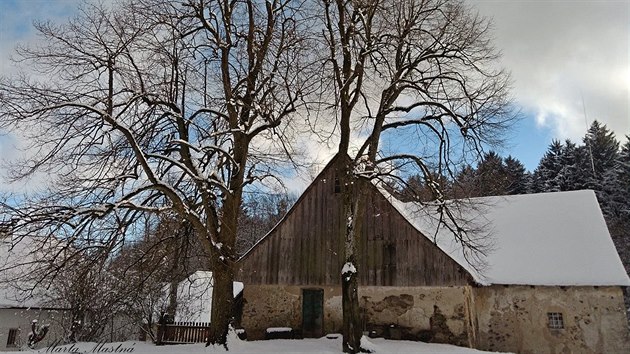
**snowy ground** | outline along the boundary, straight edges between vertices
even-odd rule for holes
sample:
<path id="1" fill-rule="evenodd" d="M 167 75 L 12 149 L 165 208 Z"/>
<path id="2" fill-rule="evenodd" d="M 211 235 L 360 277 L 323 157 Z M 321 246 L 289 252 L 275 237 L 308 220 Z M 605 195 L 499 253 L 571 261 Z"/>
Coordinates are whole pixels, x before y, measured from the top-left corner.
<path id="1" fill-rule="evenodd" d="M 206 353 L 227 353 L 222 347 L 206 347 L 202 344 L 197 344 L 169 346 L 156 346 L 147 342 L 128 341 L 130 342 L 106 343 L 101 344 L 95 343 L 79 343 L 70 345 L 46 347 L 28 351 L 39 353 L 131 353 L 138 354 L 171 353 L 199 354 Z M 341 338 L 331 339 L 321 338 L 319 339 L 287 340 L 243 341 L 232 339 L 229 352 L 234 353 L 337 353 L 341 353 Z M 380 338 L 375 339 L 369 339 L 368 345 L 377 353 L 396 353 L 441 354 L 454 353 L 471 354 L 490 353 L 484 351 L 441 344 L 432 344 L 419 342 L 387 340 Z M 25 352 L 7 352 L 16 354 Z"/>

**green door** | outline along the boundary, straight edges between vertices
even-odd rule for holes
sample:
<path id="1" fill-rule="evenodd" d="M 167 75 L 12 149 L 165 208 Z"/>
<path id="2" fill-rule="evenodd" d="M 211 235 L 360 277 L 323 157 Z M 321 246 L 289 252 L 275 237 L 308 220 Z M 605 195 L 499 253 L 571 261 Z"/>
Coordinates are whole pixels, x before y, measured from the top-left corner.
<path id="1" fill-rule="evenodd" d="M 319 337 L 323 336 L 323 289 L 303 289 L 302 296 L 303 294 L 302 313 L 303 322 L 302 325 L 302 331 L 303 337 Z"/>

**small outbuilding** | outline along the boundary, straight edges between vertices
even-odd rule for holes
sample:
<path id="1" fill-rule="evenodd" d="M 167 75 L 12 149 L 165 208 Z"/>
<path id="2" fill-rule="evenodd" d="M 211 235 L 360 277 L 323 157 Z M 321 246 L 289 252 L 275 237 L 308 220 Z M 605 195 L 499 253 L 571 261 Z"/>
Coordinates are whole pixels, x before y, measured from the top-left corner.
<path id="1" fill-rule="evenodd" d="M 64 333 L 59 326 L 53 325 L 61 322 L 69 321 L 69 309 L 61 303 L 52 303 L 43 296 L 45 289 L 35 288 L 29 296 L 25 296 L 22 290 L 30 287 L 19 279 L 20 274 L 25 271 L 29 262 L 33 259 L 33 249 L 39 249 L 43 245 L 35 238 L 29 237 L 25 238 L 18 243 L 13 240 L 9 228 L 4 233 L 0 227 L 0 351 L 18 351 L 26 347 L 29 334 L 32 330 L 32 325 L 34 321 L 37 327 L 51 325 L 43 341 L 38 344 L 38 348 L 46 346 L 63 337 Z"/>
<path id="2" fill-rule="evenodd" d="M 470 252 L 454 241 L 451 233 L 440 228 L 425 208 L 413 203 L 401 203 L 385 191 L 369 184 L 361 193 L 365 193 L 368 200 L 359 245 L 360 300 L 364 332 L 375 336 L 455 344 L 481 349 L 522 353 L 630 353 L 630 341 L 622 290 L 630 282 L 611 239 L 594 192 L 582 191 L 479 198 L 470 201 L 472 207 L 462 212 L 463 216 L 483 228 L 486 255 L 478 262 L 470 262 Z M 343 214 L 338 174 L 344 172 L 347 159 L 336 156 L 322 171 L 281 221 L 259 242 L 239 260 L 238 280 L 244 283 L 241 325 L 250 339 L 264 339 L 267 327 L 288 327 L 305 337 L 315 337 L 341 331 L 342 323 L 340 275 L 344 264 L 342 236 L 347 223 Z"/>
<path id="3" fill-rule="evenodd" d="M 211 271 L 202 271 L 200 270 L 193 273 L 178 283 L 177 292 L 177 308 L 174 319 L 175 322 L 210 323 L 211 308 L 213 289 L 213 280 Z M 233 292 L 234 296 L 237 300 L 243 289 L 243 284 L 239 282 L 233 282 Z M 168 302 L 168 298 L 164 298 L 164 304 Z M 169 289 L 165 289 L 166 294 Z"/>

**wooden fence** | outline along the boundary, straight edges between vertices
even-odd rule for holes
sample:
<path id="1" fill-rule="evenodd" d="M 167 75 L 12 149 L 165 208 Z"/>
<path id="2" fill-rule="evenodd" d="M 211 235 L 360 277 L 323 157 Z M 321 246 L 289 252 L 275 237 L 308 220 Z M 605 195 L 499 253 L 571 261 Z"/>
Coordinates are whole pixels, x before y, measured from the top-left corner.
<path id="1" fill-rule="evenodd" d="M 158 328 L 158 335 L 157 344 L 175 344 L 198 343 L 203 343 L 207 341 L 209 332 L 210 322 L 176 322 L 171 324 L 161 324 Z"/>

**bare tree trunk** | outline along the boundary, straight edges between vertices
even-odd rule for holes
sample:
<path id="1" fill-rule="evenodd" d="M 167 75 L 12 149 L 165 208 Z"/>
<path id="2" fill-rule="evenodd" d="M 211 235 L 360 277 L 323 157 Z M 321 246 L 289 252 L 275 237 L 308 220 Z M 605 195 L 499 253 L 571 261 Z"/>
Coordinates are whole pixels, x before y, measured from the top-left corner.
<path id="1" fill-rule="evenodd" d="M 221 344 L 227 348 L 227 336 L 229 328 L 233 315 L 233 271 L 230 265 L 220 262 L 216 262 L 213 268 L 212 278 L 213 284 L 212 300 L 211 317 L 212 321 L 210 325 L 209 337 L 207 345 Z"/>
<path id="2" fill-rule="evenodd" d="M 362 330 L 360 326 L 360 311 L 358 297 L 358 274 L 355 272 L 347 272 L 342 274 L 342 300 L 343 322 L 343 351 L 347 353 L 356 353 L 360 351 L 360 343 L 362 334 Z M 356 258 L 354 253 L 346 260 L 347 264 L 356 264 Z"/>
<path id="3" fill-rule="evenodd" d="M 341 0 L 337 0 L 333 2 L 324 1 L 324 24 L 326 28 L 325 34 L 332 64 L 333 79 L 337 88 L 335 92 L 339 113 L 339 119 L 340 137 L 338 154 L 347 156 L 350 148 L 351 120 L 354 108 L 359 100 L 363 84 L 364 68 L 369 46 L 364 46 L 358 50 L 356 37 L 358 28 L 369 28 L 373 12 L 369 6 L 362 7 L 368 12 L 361 16 L 356 15 L 363 10 L 356 10 L 355 3 Z M 344 237 L 344 257 L 345 263 L 342 274 L 343 351 L 349 353 L 359 353 L 362 330 L 360 326 L 360 313 L 358 297 L 358 265 L 356 248 L 360 234 L 358 218 L 361 208 L 356 199 L 360 187 L 356 184 L 358 180 L 353 174 L 353 162 L 349 161 L 344 174 L 339 178 L 343 189 L 343 211 L 346 218 L 346 231 L 339 237 Z M 370 41 L 369 30 L 363 37 Z M 360 18 L 366 22 L 362 24 L 358 23 Z"/>
<path id="4" fill-rule="evenodd" d="M 346 218 L 345 244 L 344 251 L 345 264 L 341 274 L 342 292 L 343 334 L 343 351 L 347 353 L 357 353 L 362 351 L 361 346 L 362 329 L 360 319 L 360 309 L 358 297 L 358 279 L 359 273 L 357 247 L 360 241 L 361 221 L 363 203 L 360 180 L 354 178 L 351 174 L 347 174 L 346 179 L 352 181 L 349 183 L 344 183 L 345 187 L 344 194 L 344 214 Z"/>
<path id="5" fill-rule="evenodd" d="M 235 244 L 238 219 L 242 196 L 242 188 L 237 188 L 226 198 L 222 210 L 221 224 L 218 239 L 220 243 L 213 247 L 213 265 L 212 269 L 213 275 L 213 286 L 210 331 L 207 345 L 213 345 L 218 344 L 223 345 L 227 350 L 227 335 L 233 320 L 234 298 L 233 292 L 235 249 Z M 233 185 L 242 186 L 243 174 L 245 163 L 241 162 L 233 177 Z M 235 154 L 237 161 L 245 161 L 246 150 L 242 148 L 237 150 Z M 237 138 L 237 146 L 243 147 L 247 145 L 241 144 Z"/>
<path id="6" fill-rule="evenodd" d="M 343 351 L 347 353 L 356 353 L 360 351 L 360 342 L 362 334 L 362 330 L 360 326 L 360 314 L 357 290 L 358 290 L 358 286 L 357 273 L 348 273 L 342 275 L 342 289 L 343 328 Z M 353 263 L 354 256 L 346 261 Z"/>

